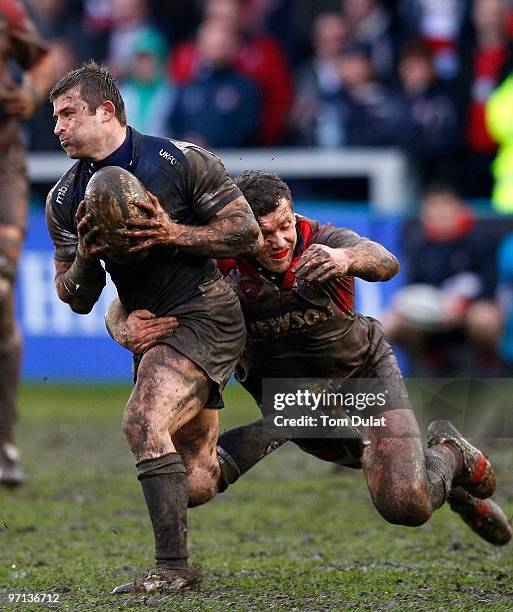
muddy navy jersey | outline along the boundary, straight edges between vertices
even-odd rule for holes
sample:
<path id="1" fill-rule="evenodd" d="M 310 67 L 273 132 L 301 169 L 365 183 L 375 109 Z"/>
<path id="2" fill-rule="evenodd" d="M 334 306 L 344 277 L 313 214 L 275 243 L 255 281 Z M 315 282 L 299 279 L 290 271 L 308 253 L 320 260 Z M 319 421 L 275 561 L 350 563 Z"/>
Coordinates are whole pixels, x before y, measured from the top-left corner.
<path id="1" fill-rule="evenodd" d="M 178 223 L 193 226 L 206 225 L 211 217 L 241 195 L 218 158 L 201 147 L 188 143 L 143 135 L 129 127 L 132 147 L 131 161 L 124 166 L 142 181 L 147 189 L 156 196 L 170 217 Z M 191 255 L 173 247 L 153 247 L 143 261 L 125 266 L 119 265 L 105 258 L 105 265 L 117 288 L 121 302 L 128 311 L 145 308 L 160 316 L 169 314 L 177 307 L 200 295 L 199 284 L 219 276 L 214 260 L 204 257 Z M 70 168 L 50 192 L 47 202 L 47 222 L 55 248 L 55 260 L 72 262 L 75 257 L 78 242 L 75 217 L 78 206 L 84 195 L 87 184 L 95 169 L 95 165 L 81 159 Z"/>
<path id="2" fill-rule="evenodd" d="M 262 377 L 334 377 L 365 376 L 375 350 L 383 336 L 381 325 L 375 320 L 356 313 L 354 303 L 354 277 L 347 277 L 320 284 L 296 279 L 290 269 L 281 280 L 259 267 L 257 263 L 240 260 L 220 260 L 219 266 L 239 297 L 247 328 L 246 348 L 237 370 L 240 381 L 257 397 Z M 323 244 L 334 248 L 355 246 L 362 239 L 352 230 L 335 228 L 296 215 L 298 240 L 291 268 L 311 243 Z"/>

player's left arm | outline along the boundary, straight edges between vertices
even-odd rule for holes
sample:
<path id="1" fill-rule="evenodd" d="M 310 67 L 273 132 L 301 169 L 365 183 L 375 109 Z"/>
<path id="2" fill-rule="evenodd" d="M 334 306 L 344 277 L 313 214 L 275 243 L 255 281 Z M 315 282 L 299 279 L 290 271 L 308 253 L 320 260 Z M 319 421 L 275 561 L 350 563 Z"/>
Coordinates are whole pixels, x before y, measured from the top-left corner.
<path id="1" fill-rule="evenodd" d="M 400 267 L 397 258 L 383 246 L 366 238 L 362 238 L 350 230 L 340 230 L 330 227 L 321 232 L 316 242 L 306 249 L 302 256 L 293 269 L 297 277 L 312 282 L 324 282 L 331 279 L 347 276 L 359 277 L 367 281 L 387 281 L 398 273 Z"/>
<path id="2" fill-rule="evenodd" d="M 137 205 L 147 211 L 149 219 L 132 219 L 126 222 L 131 229 L 119 230 L 123 235 L 140 239 L 140 243 L 128 250 L 134 252 L 145 250 L 156 245 L 177 247 L 197 255 L 212 257 L 232 257 L 240 255 L 252 255 L 258 252 L 262 244 L 262 238 L 260 230 L 255 218 L 248 204 L 243 196 L 239 196 L 212 216 L 206 226 L 191 226 L 179 224 L 172 220 L 160 204 L 158 200 L 153 194 L 149 194 L 150 203 L 140 201 Z"/>

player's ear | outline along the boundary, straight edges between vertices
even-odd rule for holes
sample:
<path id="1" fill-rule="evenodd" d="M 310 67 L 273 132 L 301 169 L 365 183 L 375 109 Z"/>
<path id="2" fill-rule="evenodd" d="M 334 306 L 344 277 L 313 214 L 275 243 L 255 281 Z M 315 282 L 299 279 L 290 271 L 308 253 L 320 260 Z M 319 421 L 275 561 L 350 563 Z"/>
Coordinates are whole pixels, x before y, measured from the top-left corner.
<path id="1" fill-rule="evenodd" d="M 100 114 L 103 122 L 111 121 L 115 116 L 116 111 L 115 106 L 112 101 L 107 100 L 102 103 L 99 108 Z"/>

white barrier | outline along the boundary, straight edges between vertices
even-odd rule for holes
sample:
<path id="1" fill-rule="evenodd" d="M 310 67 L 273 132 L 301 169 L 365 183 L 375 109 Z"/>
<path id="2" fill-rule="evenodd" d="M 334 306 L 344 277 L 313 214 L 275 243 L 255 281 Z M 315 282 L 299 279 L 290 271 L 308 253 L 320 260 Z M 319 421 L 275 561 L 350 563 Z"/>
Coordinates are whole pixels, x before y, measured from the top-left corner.
<path id="1" fill-rule="evenodd" d="M 369 180 L 369 197 L 373 211 L 388 214 L 397 214 L 405 211 L 412 202 L 414 191 L 414 180 L 406 157 L 399 151 L 391 149 L 350 149 L 334 150 L 298 149 L 243 149 L 239 150 L 220 150 L 215 152 L 220 156 L 229 172 L 234 176 L 245 169 L 272 170 L 287 179 L 302 178 L 365 177 Z M 33 182 L 54 182 L 70 167 L 70 162 L 63 153 L 31 153 L 28 157 L 28 168 L 30 177 Z"/>

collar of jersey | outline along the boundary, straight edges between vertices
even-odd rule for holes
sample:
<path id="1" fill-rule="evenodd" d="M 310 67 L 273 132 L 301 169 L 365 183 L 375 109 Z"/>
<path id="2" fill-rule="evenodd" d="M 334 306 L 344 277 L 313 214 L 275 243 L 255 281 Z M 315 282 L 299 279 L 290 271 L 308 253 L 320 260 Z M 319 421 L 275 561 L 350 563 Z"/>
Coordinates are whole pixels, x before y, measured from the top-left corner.
<path id="1" fill-rule="evenodd" d="M 133 157 L 132 152 L 132 129 L 128 126 L 126 137 L 123 143 L 111 154 L 102 160 L 93 162 L 89 162 L 89 170 L 92 174 L 102 168 L 108 166 L 118 166 L 126 169 L 131 166 Z"/>

